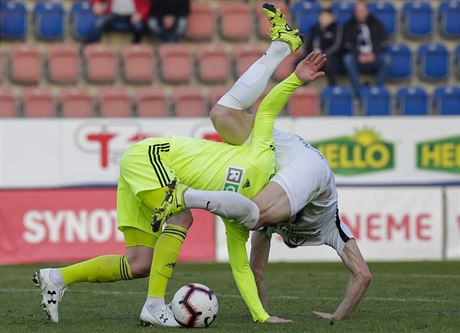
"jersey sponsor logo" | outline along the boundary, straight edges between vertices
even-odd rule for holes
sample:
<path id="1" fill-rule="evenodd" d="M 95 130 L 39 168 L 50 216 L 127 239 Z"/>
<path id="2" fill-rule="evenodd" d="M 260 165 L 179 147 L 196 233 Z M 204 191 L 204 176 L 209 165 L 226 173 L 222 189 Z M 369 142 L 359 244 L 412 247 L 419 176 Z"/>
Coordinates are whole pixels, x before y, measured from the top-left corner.
<path id="1" fill-rule="evenodd" d="M 422 170 L 437 171 L 460 174 L 460 135 L 458 136 L 454 136 L 433 140 L 421 142 L 416 145 L 416 154 L 417 168 Z"/>
<path id="2" fill-rule="evenodd" d="M 355 130 L 354 136 L 345 136 L 319 141 L 312 143 L 326 158 L 332 170 L 338 175 L 349 176 L 378 172 L 395 168 L 395 151 L 394 144 L 383 140 L 375 130 L 364 128 L 360 130 Z"/>
<path id="3" fill-rule="evenodd" d="M 239 191 L 243 177 L 244 169 L 233 167 L 228 167 L 227 170 L 226 177 L 223 189 L 225 191 L 239 192 Z"/>

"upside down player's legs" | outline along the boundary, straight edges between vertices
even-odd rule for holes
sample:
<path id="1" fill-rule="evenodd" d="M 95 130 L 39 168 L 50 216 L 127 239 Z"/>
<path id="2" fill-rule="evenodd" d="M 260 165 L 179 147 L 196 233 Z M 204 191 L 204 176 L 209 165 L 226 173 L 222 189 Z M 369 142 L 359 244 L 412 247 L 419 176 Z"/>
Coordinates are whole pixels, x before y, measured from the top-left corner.
<path id="1" fill-rule="evenodd" d="M 211 111 L 211 119 L 216 129 L 226 142 L 233 144 L 242 144 L 249 136 L 252 129 L 253 121 L 253 116 L 244 112 L 232 112 L 235 110 L 241 111 L 250 108 L 262 94 L 271 76 L 278 66 L 291 52 L 288 44 L 278 41 L 274 41 L 263 56 L 256 61 L 239 79 L 233 86 L 218 102 Z"/>
<path id="2" fill-rule="evenodd" d="M 274 225 L 288 221 L 291 216 L 291 205 L 290 200 L 284 189 L 276 182 L 269 182 L 261 192 L 252 199 L 260 209 L 260 217 L 255 229 L 265 226 Z"/>

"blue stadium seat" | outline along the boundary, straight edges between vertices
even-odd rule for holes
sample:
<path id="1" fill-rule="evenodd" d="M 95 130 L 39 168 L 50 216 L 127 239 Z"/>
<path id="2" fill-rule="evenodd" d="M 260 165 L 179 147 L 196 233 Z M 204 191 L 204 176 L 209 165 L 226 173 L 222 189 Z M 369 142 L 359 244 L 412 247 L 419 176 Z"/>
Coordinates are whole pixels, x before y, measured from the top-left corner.
<path id="1" fill-rule="evenodd" d="M 456 48 L 454 52 L 455 52 L 455 58 L 456 76 L 459 81 L 460 81 L 460 43 Z"/>
<path id="2" fill-rule="evenodd" d="M 402 11 L 402 16 L 403 32 L 406 37 L 414 39 L 429 37 L 433 34 L 433 10 L 430 4 L 425 1 L 415 0 L 413 1 L 406 1 L 403 6 Z"/>
<path id="3" fill-rule="evenodd" d="M 55 41 L 64 39 L 65 31 L 65 15 L 64 8 L 62 4 L 51 1 L 46 1 L 44 2 L 38 2 L 35 6 L 33 12 L 33 20 L 36 38 L 41 40 L 48 41 Z"/>
<path id="4" fill-rule="evenodd" d="M 460 115 L 460 87 L 456 86 L 448 86 L 444 87 L 440 87 L 435 90 L 433 94 L 433 98 L 435 107 L 435 109 L 439 114 L 444 115 Z"/>
<path id="5" fill-rule="evenodd" d="M 421 79 L 425 80 L 430 81 L 442 80 L 447 78 L 449 73 L 449 53 L 447 48 L 445 45 L 438 43 L 428 43 L 420 46 L 417 53 L 417 61 L 419 74 Z"/>
<path id="6" fill-rule="evenodd" d="M 333 116 L 351 116 L 354 114 L 353 95 L 352 90 L 347 87 L 326 87 L 321 94 L 321 103 L 325 114 Z"/>
<path id="7" fill-rule="evenodd" d="M 409 47 L 405 44 L 392 44 L 386 51 L 389 59 L 388 66 L 388 70 L 387 74 L 389 80 L 401 80 L 410 78 L 412 75 L 412 53 Z"/>
<path id="8" fill-rule="evenodd" d="M 27 32 L 27 11 L 26 6 L 22 3 L 14 1 L 0 1 L 0 39 L 11 40 L 22 40 L 26 38 Z"/>
<path id="9" fill-rule="evenodd" d="M 428 115 L 428 96 L 427 92 L 423 88 L 414 86 L 409 87 L 404 87 L 399 89 L 396 95 L 396 101 L 399 112 L 402 115 Z"/>
<path id="10" fill-rule="evenodd" d="M 317 23 L 321 7 L 318 3 L 314 2 L 305 1 L 301 1 L 296 3 L 292 7 L 292 14 L 294 19 L 295 25 L 299 29 L 300 33 L 307 35 L 309 34 L 312 27 Z"/>
<path id="11" fill-rule="evenodd" d="M 74 38 L 81 41 L 85 40 L 91 37 L 93 33 L 96 21 L 96 17 L 93 13 L 91 7 L 91 3 L 88 1 L 78 1 L 80 2 L 75 2 L 72 6 L 70 13 L 71 32 Z"/>
<path id="12" fill-rule="evenodd" d="M 353 2 L 345 1 L 339 1 L 341 2 L 336 2 L 331 5 L 331 11 L 335 14 L 338 25 L 343 26 L 346 22 L 352 18 L 354 12 L 354 8 L 355 6 Z"/>
<path id="13" fill-rule="evenodd" d="M 396 33 L 397 29 L 397 12 L 395 7 L 393 3 L 389 2 L 382 2 L 374 2 L 369 4 L 369 11 L 377 18 L 381 21 L 384 26 L 387 33 L 392 36 Z"/>
<path id="14" fill-rule="evenodd" d="M 391 113 L 391 97 L 389 91 L 384 87 L 379 87 L 376 86 L 372 87 L 363 87 L 360 92 L 360 98 L 363 114 L 369 116 L 389 116 Z"/>
<path id="15" fill-rule="evenodd" d="M 460 0 L 444 0 L 440 5 L 438 10 L 439 18 L 439 26 L 441 35 L 448 38 L 460 38 Z"/>

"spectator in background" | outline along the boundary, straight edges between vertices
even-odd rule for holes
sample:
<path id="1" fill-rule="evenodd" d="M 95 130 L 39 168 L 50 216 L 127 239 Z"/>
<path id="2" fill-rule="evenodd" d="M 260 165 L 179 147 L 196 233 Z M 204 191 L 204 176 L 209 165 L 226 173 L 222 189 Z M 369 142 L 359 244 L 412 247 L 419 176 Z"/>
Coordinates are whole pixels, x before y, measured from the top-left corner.
<path id="1" fill-rule="evenodd" d="M 340 70 L 341 66 L 340 62 L 341 60 L 342 31 L 336 22 L 334 14 L 328 9 L 323 9 L 320 14 L 318 23 L 313 27 L 305 45 L 306 54 L 315 51 L 326 54 L 328 61 L 323 69 L 327 76 L 328 82 L 330 86 L 337 86 L 337 74 Z"/>
<path id="2" fill-rule="evenodd" d="M 150 10 L 150 6 L 151 0 L 92 0 L 92 6 L 94 14 L 98 17 L 93 35 L 86 41 L 88 43 L 101 41 L 103 32 L 112 27 L 112 25 L 119 23 L 124 23 L 130 26 L 133 34 L 132 43 L 139 43 L 141 39 Z"/>
<path id="3" fill-rule="evenodd" d="M 352 84 L 356 96 L 359 96 L 359 92 L 361 87 L 358 75 L 359 72 L 370 73 L 376 73 L 376 85 L 383 85 L 385 80 L 385 64 L 383 51 L 387 40 L 387 34 L 382 23 L 370 14 L 366 3 L 361 0 L 356 1 L 354 15 L 351 20 L 346 23 L 344 27 L 343 38 L 343 46 L 345 50 L 344 63 Z"/>
<path id="4" fill-rule="evenodd" d="M 185 34 L 187 27 L 188 16 L 190 12 L 190 0 L 152 0 L 150 16 L 148 23 L 150 30 L 164 42 L 178 42 Z"/>

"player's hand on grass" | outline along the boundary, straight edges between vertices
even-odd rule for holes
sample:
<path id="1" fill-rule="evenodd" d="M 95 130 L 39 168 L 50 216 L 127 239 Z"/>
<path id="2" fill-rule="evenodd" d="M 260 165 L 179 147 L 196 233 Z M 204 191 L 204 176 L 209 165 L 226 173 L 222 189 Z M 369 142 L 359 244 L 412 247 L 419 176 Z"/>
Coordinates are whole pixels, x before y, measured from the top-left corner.
<path id="1" fill-rule="evenodd" d="M 275 316 L 271 316 L 263 323 L 276 324 L 282 324 L 291 323 L 294 321 L 287 319 L 282 318 Z"/>
<path id="2" fill-rule="evenodd" d="M 325 75 L 325 72 L 320 69 L 325 65 L 327 61 L 327 57 L 324 53 L 322 54 L 318 52 L 312 52 L 306 56 L 297 66 L 295 70 L 295 74 L 300 80 L 306 82 L 310 82 L 316 79 Z"/>
<path id="3" fill-rule="evenodd" d="M 313 311 L 313 315 L 320 319 L 324 319 L 331 320 L 336 318 L 333 318 L 333 314 L 329 313 L 322 312 L 318 311 Z"/>

